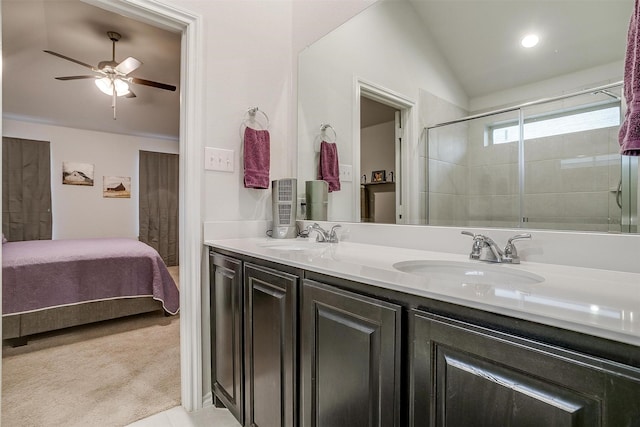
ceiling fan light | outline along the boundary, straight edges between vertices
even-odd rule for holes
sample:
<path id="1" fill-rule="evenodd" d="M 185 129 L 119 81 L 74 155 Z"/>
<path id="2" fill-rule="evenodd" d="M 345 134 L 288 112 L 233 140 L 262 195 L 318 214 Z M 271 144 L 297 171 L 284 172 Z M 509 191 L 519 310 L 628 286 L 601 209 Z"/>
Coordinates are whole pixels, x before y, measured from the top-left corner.
<path id="1" fill-rule="evenodd" d="M 103 77 L 95 80 L 96 86 L 104 93 L 110 96 L 114 95 L 113 94 L 113 89 L 112 84 L 114 84 L 115 82 L 116 96 L 123 96 L 129 94 L 130 90 L 128 85 L 126 82 L 119 79 L 115 79 L 112 83 L 112 80 L 107 77 Z"/>
<path id="2" fill-rule="evenodd" d="M 108 78 L 104 77 L 105 78 L 96 79 L 95 82 L 96 86 L 104 93 L 108 95 L 112 95 L 111 82 Z"/>
<path id="3" fill-rule="evenodd" d="M 120 79 L 115 79 L 117 80 L 114 80 L 116 91 L 117 96 L 123 96 L 129 94 L 130 92 L 129 88 L 128 83 Z"/>

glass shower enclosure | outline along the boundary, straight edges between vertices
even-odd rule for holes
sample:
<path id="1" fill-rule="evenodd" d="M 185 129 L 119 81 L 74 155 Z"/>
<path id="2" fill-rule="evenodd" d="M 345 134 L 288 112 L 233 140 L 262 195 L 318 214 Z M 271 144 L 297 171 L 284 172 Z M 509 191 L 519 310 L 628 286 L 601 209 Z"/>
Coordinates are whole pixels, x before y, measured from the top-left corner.
<path id="1" fill-rule="evenodd" d="M 624 110 L 621 82 L 579 92 L 467 117 L 427 128 L 426 156 L 428 160 L 426 211 L 428 223 L 432 225 L 522 228 L 611 232 L 638 232 L 638 157 L 620 156 L 617 136 Z"/>

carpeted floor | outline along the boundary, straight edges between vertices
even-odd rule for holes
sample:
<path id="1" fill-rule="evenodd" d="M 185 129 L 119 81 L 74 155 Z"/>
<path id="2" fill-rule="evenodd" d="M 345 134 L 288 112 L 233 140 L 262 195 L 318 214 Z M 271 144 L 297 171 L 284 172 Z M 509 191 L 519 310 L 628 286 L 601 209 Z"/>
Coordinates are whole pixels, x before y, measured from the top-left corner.
<path id="1" fill-rule="evenodd" d="M 14 348 L 2 346 L 2 425 L 15 427 L 58 426 L 73 427 L 78 426 L 123 426 L 158 412 L 180 405 L 180 373 L 179 316 L 165 317 L 161 311 L 33 336 L 27 346 Z"/>

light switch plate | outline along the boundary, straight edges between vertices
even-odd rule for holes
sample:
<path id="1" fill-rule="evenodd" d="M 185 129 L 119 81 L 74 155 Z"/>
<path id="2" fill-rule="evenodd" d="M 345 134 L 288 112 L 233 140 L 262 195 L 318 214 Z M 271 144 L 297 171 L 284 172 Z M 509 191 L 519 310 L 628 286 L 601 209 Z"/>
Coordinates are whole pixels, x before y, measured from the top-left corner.
<path id="1" fill-rule="evenodd" d="M 204 164 L 205 170 L 232 172 L 234 171 L 234 150 L 221 149 L 219 148 L 205 147 L 204 160 Z"/>
<path id="2" fill-rule="evenodd" d="M 352 165 L 340 164 L 339 167 L 339 172 L 340 176 L 339 177 L 341 182 L 349 182 L 353 181 L 353 169 Z"/>

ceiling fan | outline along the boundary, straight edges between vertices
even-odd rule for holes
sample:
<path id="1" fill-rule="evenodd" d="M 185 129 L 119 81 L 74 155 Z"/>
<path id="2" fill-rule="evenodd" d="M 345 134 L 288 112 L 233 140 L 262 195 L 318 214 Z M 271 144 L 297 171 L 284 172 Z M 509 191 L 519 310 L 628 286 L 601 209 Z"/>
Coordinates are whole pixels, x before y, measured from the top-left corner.
<path id="1" fill-rule="evenodd" d="M 97 74 L 91 75 L 68 76 L 62 77 L 55 77 L 55 79 L 64 81 L 68 80 L 95 79 L 96 86 L 105 94 L 112 96 L 113 119 L 116 120 L 116 97 L 123 96 L 130 98 L 136 97 L 129 85 L 130 83 L 154 87 L 165 90 L 176 91 L 176 86 L 166 84 L 130 76 L 128 74 L 140 67 L 142 62 L 133 57 L 129 57 L 119 63 L 115 59 L 115 45 L 121 38 L 121 34 L 110 30 L 107 35 L 112 42 L 112 59 L 99 62 L 96 67 L 53 51 L 48 50 L 44 50 L 44 52 L 75 63 L 90 69 Z"/>

